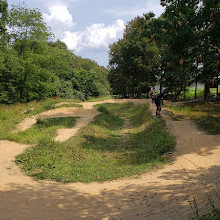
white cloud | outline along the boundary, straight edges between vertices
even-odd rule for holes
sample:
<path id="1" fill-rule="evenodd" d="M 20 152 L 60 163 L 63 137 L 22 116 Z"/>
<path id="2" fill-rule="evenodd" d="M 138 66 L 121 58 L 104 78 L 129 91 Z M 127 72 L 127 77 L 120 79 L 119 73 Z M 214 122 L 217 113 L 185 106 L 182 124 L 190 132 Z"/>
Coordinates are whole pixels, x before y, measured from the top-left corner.
<path id="1" fill-rule="evenodd" d="M 73 32 L 71 33 L 70 31 L 66 31 L 64 32 L 65 36 L 62 40 L 66 44 L 69 49 L 73 49 L 77 51 L 81 50 L 82 48 L 82 43 L 83 33 L 77 32 Z"/>
<path id="2" fill-rule="evenodd" d="M 113 25 L 105 27 L 105 26 L 103 23 L 99 24 L 94 24 L 88 27 L 87 28 L 86 33 L 87 37 L 86 38 L 88 41 L 87 46 L 91 48 L 93 47 L 96 48 L 104 47 L 108 47 L 109 43 L 117 39 L 117 37 L 121 36 L 123 32 L 124 28 L 124 24 L 123 20 L 119 19 L 113 24 Z"/>
<path id="3" fill-rule="evenodd" d="M 51 24 L 55 22 L 59 22 L 65 24 L 65 26 L 73 27 L 72 26 L 74 25 L 73 21 L 72 16 L 69 12 L 67 8 L 68 7 L 62 6 L 54 6 L 49 8 L 49 14 L 43 13 L 44 17 L 47 23 Z"/>
<path id="4" fill-rule="evenodd" d="M 105 12 L 113 14 L 117 16 L 139 16 L 150 11 L 153 12 L 156 16 L 160 16 L 163 12 L 164 10 L 162 6 L 161 7 L 160 2 L 159 0 L 155 1 L 156 0 L 151 0 L 144 4 L 139 4 L 129 9 L 117 8 L 109 10 L 106 10 Z"/>
<path id="5" fill-rule="evenodd" d="M 72 16 L 70 13 L 67 7 L 66 6 L 62 6 L 58 5 L 60 6 L 53 6 L 48 8 L 49 12 L 47 13 L 43 13 L 44 20 L 51 29 L 54 34 L 55 34 L 56 38 L 61 39 L 65 36 L 65 31 L 70 30 L 77 24 L 73 22 L 73 20 Z"/>
<path id="6" fill-rule="evenodd" d="M 79 32 L 72 32 L 72 33 L 68 31 L 65 32 L 65 37 L 61 40 L 65 42 L 70 49 L 74 49 L 75 51 L 79 51 L 86 48 L 94 48 L 98 49 L 103 48 L 108 48 L 109 44 L 118 39 L 122 37 L 125 25 L 123 20 L 119 19 L 115 21 L 115 23 L 109 26 L 106 26 L 102 23 L 96 23 L 91 25 L 87 27 L 85 31 Z"/>
<path id="7" fill-rule="evenodd" d="M 77 52 L 86 48 L 93 48 L 100 49 L 100 48 L 104 49 L 108 48 L 109 44 L 121 37 L 122 37 L 125 25 L 123 20 L 119 19 L 115 21 L 112 25 L 107 26 L 103 23 L 95 23 L 87 27 L 86 27 L 84 31 L 72 31 L 73 27 L 77 24 L 73 22 L 72 16 L 66 6 L 59 5 L 55 6 L 49 7 L 48 13 L 43 13 L 44 19 L 55 35 L 55 38 L 61 40 L 66 43 L 69 49 L 73 49 Z"/>

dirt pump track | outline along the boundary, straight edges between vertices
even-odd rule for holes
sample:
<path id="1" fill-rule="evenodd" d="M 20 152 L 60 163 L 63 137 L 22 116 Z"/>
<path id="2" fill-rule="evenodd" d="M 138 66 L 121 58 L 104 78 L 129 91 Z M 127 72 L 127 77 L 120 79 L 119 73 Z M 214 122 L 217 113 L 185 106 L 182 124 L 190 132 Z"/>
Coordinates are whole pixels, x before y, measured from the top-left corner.
<path id="1" fill-rule="evenodd" d="M 31 178 L 23 174 L 14 162 L 15 156 L 23 152 L 28 146 L 4 140 L 0 141 L 0 220 L 24 220 L 37 219 L 42 220 L 99 219 L 121 219 L 125 220 L 144 219 L 166 219 L 170 220 L 175 219 L 187 219 L 199 211 L 201 214 L 211 208 L 210 199 L 216 208 L 220 208 L 219 200 L 220 192 L 220 136 L 208 135 L 198 130 L 194 123 L 190 120 L 174 121 L 165 116 L 167 126 L 177 138 L 177 143 L 176 150 L 172 156 L 175 161 L 161 169 L 157 169 L 142 175 L 138 178 L 131 178 L 101 183 L 91 183 L 89 184 L 77 183 L 66 184 L 48 181 L 35 181 Z M 78 111 L 88 116 L 87 120 L 79 122 L 76 126 L 79 129 L 89 123 L 97 113 L 93 108 L 93 105 L 106 102 L 124 102 L 128 100 L 110 100 L 110 101 L 83 103 L 83 109 Z M 145 102 L 147 100 L 129 100 L 137 104 Z M 153 114 L 156 108 L 148 101 L 150 108 Z M 72 109 L 76 115 L 78 110 Z M 162 115 L 165 115 L 165 111 L 162 111 Z"/>

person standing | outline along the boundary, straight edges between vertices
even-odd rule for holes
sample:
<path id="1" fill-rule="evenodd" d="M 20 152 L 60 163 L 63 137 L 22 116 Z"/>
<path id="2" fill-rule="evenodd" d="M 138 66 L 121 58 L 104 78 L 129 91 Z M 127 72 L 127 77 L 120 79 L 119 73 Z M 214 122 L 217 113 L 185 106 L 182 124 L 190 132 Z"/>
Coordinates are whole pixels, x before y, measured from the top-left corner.
<path id="1" fill-rule="evenodd" d="M 155 98 L 156 112 L 156 117 L 161 117 L 161 113 L 160 115 L 161 110 L 161 106 L 163 103 L 163 93 L 158 94 Z"/>

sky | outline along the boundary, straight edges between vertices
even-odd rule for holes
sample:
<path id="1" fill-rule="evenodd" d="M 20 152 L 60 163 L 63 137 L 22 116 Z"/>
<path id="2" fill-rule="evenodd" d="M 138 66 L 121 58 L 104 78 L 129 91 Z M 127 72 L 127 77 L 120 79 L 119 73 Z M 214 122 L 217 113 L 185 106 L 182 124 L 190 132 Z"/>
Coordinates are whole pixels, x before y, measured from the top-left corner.
<path id="1" fill-rule="evenodd" d="M 107 67 L 108 63 L 109 44 L 116 42 L 123 37 L 123 32 L 126 24 L 137 16 L 141 16 L 145 13 L 151 11 L 155 13 L 157 17 L 163 13 L 163 9 L 160 5 L 160 0 L 24 0 L 8 0 L 9 8 L 13 4 L 17 5 L 20 2 L 25 2 L 28 8 L 39 8 L 43 16 L 44 20 L 50 28 L 55 37 L 54 40 L 58 39 L 64 42 L 70 50 L 73 50 L 76 55 L 94 60 L 100 65 Z"/>

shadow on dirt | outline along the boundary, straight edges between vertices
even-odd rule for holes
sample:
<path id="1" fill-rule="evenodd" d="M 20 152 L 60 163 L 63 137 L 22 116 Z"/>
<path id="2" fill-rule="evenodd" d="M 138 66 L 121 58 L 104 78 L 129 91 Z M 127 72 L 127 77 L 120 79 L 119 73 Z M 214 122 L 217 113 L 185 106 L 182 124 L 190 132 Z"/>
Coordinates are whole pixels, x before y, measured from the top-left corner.
<path id="1" fill-rule="evenodd" d="M 150 179 L 145 185 L 136 185 L 134 180 L 133 184 L 116 187 L 116 190 L 105 190 L 102 185 L 103 190 L 92 195 L 77 189 L 77 184 L 66 184 L 38 182 L 33 185 L 21 185 L 17 183 L 8 184 L 7 189 L 0 191 L 0 211 L 1 215 L 0 219 L 15 219 L 19 220 L 32 219 L 110 219 L 123 219 L 127 220 L 140 219 L 189 219 L 189 216 L 195 216 L 197 213 L 202 214 L 211 209 L 212 205 L 210 201 L 217 207 L 220 208 L 220 192 L 218 186 L 220 179 L 220 165 L 200 172 L 192 171 L 176 170 L 173 172 L 168 172 L 161 176 L 155 179 Z M 101 185 L 94 183 L 96 189 Z M 160 179 L 163 179 L 163 184 L 161 184 Z M 91 184 L 87 186 L 91 189 Z"/>

